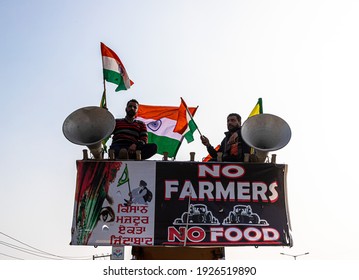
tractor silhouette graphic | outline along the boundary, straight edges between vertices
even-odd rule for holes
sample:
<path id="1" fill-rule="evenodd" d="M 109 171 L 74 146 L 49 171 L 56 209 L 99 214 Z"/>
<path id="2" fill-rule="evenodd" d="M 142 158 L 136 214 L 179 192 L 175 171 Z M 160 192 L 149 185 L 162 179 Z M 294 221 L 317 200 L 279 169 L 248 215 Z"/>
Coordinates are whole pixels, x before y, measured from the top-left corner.
<path id="1" fill-rule="evenodd" d="M 213 216 L 212 212 L 208 210 L 206 205 L 202 204 L 190 204 L 188 212 L 184 212 L 181 217 L 181 221 L 177 220 L 176 222 L 187 223 L 208 223 L 212 224 L 214 223 L 218 223 L 218 219 Z"/>
<path id="2" fill-rule="evenodd" d="M 261 220 L 258 214 L 252 212 L 252 210 L 251 206 L 247 205 L 238 205 L 234 206 L 232 211 L 230 211 L 228 216 L 224 219 L 223 223 L 226 224 L 263 224 L 261 225 L 267 224 L 267 220 Z"/>

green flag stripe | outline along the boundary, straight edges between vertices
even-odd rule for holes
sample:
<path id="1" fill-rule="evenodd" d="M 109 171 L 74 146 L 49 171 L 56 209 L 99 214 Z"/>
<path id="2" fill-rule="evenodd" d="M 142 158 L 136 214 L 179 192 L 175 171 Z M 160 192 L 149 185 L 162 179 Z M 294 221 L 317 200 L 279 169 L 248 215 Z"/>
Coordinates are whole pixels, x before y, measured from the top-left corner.
<path id="1" fill-rule="evenodd" d="M 106 81 L 119 85 L 123 79 L 120 73 L 113 71 L 105 69 L 103 69 L 104 77 Z"/>
<path id="2" fill-rule="evenodd" d="M 189 131 L 184 135 L 184 136 L 188 143 L 193 142 L 191 141 L 195 141 L 194 140 L 193 134 L 194 132 L 197 128 L 197 126 L 195 122 L 191 119 L 188 124 Z"/>
<path id="3" fill-rule="evenodd" d="M 157 153 L 163 155 L 164 152 L 168 152 L 168 156 L 171 157 L 175 157 L 179 148 L 181 142 L 175 139 L 164 136 L 159 136 L 153 133 L 149 132 L 148 133 L 148 142 L 151 143 L 156 143 L 157 145 Z"/>

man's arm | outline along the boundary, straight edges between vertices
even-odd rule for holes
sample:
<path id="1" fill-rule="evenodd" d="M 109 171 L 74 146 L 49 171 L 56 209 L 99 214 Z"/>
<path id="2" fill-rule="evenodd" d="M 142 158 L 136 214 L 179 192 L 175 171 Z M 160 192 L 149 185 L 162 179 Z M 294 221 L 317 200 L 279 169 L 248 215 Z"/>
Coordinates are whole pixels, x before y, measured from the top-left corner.
<path id="1" fill-rule="evenodd" d="M 141 121 L 140 123 L 139 121 L 140 129 L 140 133 L 138 141 L 140 145 L 143 144 L 147 144 L 148 142 L 148 137 L 147 128 L 145 123 Z"/>
<path id="2" fill-rule="evenodd" d="M 202 144 L 206 146 L 208 152 L 212 158 L 216 159 L 217 157 L 217 152 L 222 152 L 223 152 L 222 145 L 220 147 L 218 151 L 215 150 L 215 149 L 210 143 L 208 138 L 204 136 L 201 136 L 201 138 Z"/>

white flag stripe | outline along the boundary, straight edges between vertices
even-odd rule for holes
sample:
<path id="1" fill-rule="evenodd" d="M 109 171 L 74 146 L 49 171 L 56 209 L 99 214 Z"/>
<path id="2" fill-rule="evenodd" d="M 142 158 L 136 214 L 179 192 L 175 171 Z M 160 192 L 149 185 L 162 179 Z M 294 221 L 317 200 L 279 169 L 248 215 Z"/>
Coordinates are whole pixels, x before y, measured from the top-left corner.
<path id="1" fill-rule="evenodd" d="M 190 131 L 189 123 L 191 120 L 191 118 L 188 112 L 188 110 L 186 110 L 186 115 L 187 123 L 187 127 L 183 134 L 184 135 L 188 132 Z"/>
<path id="2" fill-rule="evenodd" d="M 159 136 L 165 136 L 179 141 L 182 139 L 182 135 L 173 131 L 174 128 L 176 124 L 176 120 L 174 120 L 167 118 L 162 118 L 160 119 L 161 123 L 160 127 L 156 130 L 151 130 L 149 127 L 147 132 L 155 134 Z M 149 123 L 154 122 L 157 120 L 151 119 L 146 119 L 139 117 L 137 117 L 137 119 L 143 121 L 146 125 Z"/>
<path id="3" fill-rule="evenodd" d="M 103 67 L 104 69 L 114 71 L 121 74 L 121 70 L 117 61 L 113 58 L 105 56 L 102 57 L 103 63 Z"/>

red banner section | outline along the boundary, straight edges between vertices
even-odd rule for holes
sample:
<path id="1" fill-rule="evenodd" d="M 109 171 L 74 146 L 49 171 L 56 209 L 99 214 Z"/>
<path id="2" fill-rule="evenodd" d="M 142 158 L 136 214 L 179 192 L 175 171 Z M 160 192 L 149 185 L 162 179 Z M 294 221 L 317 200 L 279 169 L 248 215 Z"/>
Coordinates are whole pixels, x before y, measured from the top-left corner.
<path id="1" fill-rule="evenodd" d="M 156 245 L 190 246 L 292 246 L 289 228 L 288 208 L 286 194 L 286 165 L 265 163 L 220 163 L 153 161 L 77 161 L 78 170 L 71 245 L 104 245 L 108 246 L 127 245 L 151 246 Z"/>

